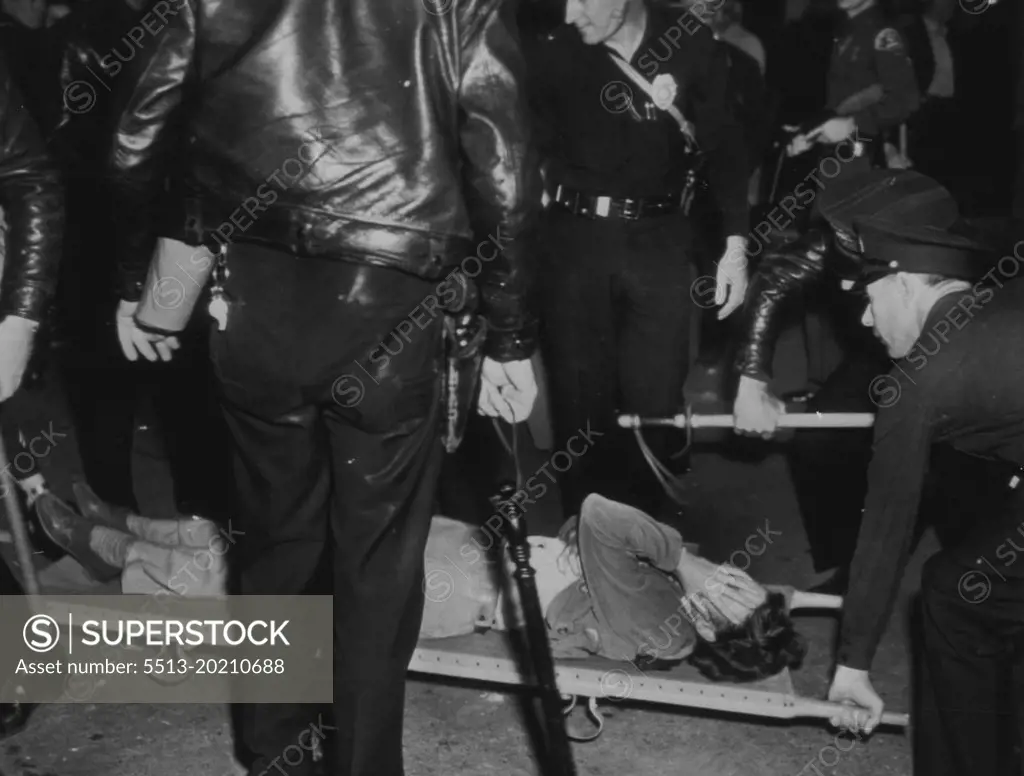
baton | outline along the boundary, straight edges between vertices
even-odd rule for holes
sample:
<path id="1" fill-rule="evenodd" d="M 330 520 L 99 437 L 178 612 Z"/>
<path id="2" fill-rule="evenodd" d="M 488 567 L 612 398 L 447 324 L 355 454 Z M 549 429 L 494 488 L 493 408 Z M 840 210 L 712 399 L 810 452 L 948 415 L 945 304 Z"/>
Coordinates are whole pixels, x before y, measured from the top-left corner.
<path id="1" fill-rule="evenodd" d="M 551 651 L 544 614 L 536 587 L 535 572 L 530 563 L 530 551 L 524 513 L 517 502 L 512 500 L 517 490 L 516 483 L 506 482 L 500 485 L 498 501 L 508 509 L 501 512 L 508 518 L 502 522 L 502 530 L 515 567 L 513 577 L 519 591 L 525 622 L 526 639 L 534 675 L 540 686 L 540 698 L 543 711 L 547 741 L 544 774 L 548 776 L 577 776 L 565 721 L 561 695 L 557 685 L 554 661 Z"/>
<path id="2" fill-rule="evenodd" d="M 683 429 L 720 428 L 733 428 L 735 416 L 727 414 L 718 414 L 696 415 L 688 413 L 665 417 L 643 417 L 633 414 L 626 414 L 618 416 L 618 426 L 628 429 L 636 429 L 644 427 L 671 427 Z M 868 428 L 873 426 L 875 416 L 871 413 L 797 413 L 780 415 L 778 428 L 809 429 L 825 429 Z"/>

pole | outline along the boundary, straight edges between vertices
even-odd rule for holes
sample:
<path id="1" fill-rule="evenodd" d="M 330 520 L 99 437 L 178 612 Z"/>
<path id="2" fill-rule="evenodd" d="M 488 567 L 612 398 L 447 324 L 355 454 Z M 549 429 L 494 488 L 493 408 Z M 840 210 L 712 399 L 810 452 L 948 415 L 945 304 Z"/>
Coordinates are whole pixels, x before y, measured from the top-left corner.
<path id="1" fill-rule="evenodd" d="M 500 501 L 504 505 L 502 526 L 515 567 L 514 576 L 518 587 L 525 622 L 526 638 L 535 676 L 540 686 L 540 693 L 547 739 L 547 746 L 544 767 L 545 776 L 576 776 L 576 770 L 566 729 L 561 696 L 557 686 L 554 663 L 547 634 L 547 627 L 537 591 L 534 571 L 529 561 L 529 545 L 525 519 L 519 506 L 512 500 L 517 490 L 513 483 L 504 483 L 499 490 Z"/>
<path id="2" fill-rule="evenodd" d="M 799 413 L 797 414 L 785 414 L 780 417 L 778 428 L 806 429 L 818 429 L 868 428 L 874 425 L 874 413 Z M 636 415 L 619 415 L 618 425 L 623 428 L 632 429 L 644 427 L 668 427 L 697 429 L 706 428 L 732 428 L 734 424 L 734 416 L 724 414 L 698 415 L 688 414 L 681 414 L 670 417 L 649 418 Z"/>

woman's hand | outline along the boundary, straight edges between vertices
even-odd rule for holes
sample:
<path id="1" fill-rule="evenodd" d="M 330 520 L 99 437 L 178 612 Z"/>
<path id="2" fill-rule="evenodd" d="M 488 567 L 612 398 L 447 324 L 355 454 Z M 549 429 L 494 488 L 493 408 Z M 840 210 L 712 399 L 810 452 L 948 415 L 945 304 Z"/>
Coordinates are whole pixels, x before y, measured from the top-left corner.
<path id="1" fill-rule="evenodd" d="M 677 570 L 677 574 L 691 603 L 700 609 L 700 603 L 705 600 L 719 612 L 723 618 L 736 625 L 742 624 L 756 607 L 762 604 L 767 598 L 767 592 L 747 574 L 734 566 L 716 564 L 683 551 Z"/>

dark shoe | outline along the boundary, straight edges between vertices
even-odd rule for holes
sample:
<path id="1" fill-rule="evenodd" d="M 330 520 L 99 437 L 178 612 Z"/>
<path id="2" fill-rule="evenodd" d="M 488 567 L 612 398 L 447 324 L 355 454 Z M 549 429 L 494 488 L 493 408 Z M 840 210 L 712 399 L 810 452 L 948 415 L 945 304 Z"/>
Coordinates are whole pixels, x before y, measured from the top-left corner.
<path id="1" fill-rule="evenodd" d="M 0 703 L 0 739 L 15 735 L 26 727 L 28 720 L 36 704 L 14 702 L 12 703 Z"/>
<path id="2" fill-rule="evenodd" d="M 845 596 L 849 585 L 849 567 L 843 567 L 836 570 L 835 574 L 825 581 L 814 587 L 809 589 L 807 592 L 830 595 Z"/>
<path id="3" fill-rule="evenodd" d="M 130 511 L 127 507 L 114 506 L 100 499 L 90 487 L 85 482 L 75 481 L 72 486 L 74 497 L 81 516 L 109 527 L 126 533 L 130 533 L 127 522 Z"/>
<path id="4" fill-rule="evenodd" d="M 94 524 L 77 513 L 69 506 L 51 493 L 48 492 L 38 498 L 35 505 L 40 524 L 49 538 L 82 565 L 89 574 L 98 581 L 105 582 L 120 576 L 121 570 L 107 563 L 90 548 L 90 539 Z"/>

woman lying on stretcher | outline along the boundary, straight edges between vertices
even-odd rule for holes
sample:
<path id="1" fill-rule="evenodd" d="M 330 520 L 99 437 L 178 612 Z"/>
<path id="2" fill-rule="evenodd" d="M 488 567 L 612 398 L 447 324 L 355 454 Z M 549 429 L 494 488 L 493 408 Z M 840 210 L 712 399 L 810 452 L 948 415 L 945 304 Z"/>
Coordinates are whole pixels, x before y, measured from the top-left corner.
<path id="1" fill-rule="evenodd" d="M 752 681 L 800 664 L 807 648 L 791 623 L 789 610 L 802 606 L 837 606 L 839 601 L 805 595 L 786 588 L 765 588 L 736 567 L 711 563 L 687 550 L 678 532 L 635 509 L 592 494 L 585 502 L 579 518 L 568 521 L 559 538 L 531 537 L 531 560 L 555 658 L 595 656 L 634 662 L 641 668 L 668 667 L 687 659 L 713 680 Z M 80 513 L 52 496 L 37 503 L 41 523 L 49 535 L 97 578 L 106 581 L 120 575 L 124 593 L 172 592 L 187 596 L 218 596 L 225 592 L 227 539 L 214 524 L 202 519 L 164 520 L 144 518 L 104 503 L 81 483 L 74 490 Z M 490 526 L 473 526 L 443 517 L 434 517 L 425 554 L 424 609 L 420 638 L 441 638 L 506 627 L 506 617 L 516 620 L 515 589 L 497 561 L 500 541 Z"/>

